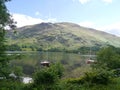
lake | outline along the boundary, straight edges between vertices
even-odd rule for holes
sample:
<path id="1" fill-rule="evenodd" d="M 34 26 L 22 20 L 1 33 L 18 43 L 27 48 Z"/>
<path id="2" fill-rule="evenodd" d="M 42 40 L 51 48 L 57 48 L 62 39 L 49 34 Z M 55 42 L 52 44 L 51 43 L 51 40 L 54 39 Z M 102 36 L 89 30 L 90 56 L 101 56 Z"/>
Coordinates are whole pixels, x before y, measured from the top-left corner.
<path id="1" fill-rule="evenodd" d="M 21 54 L 19 53 L 23 54 L 23 55 L 22 59 L 18 59 L 14 60 L 11 61 L 13 67 L 15 65 L 22 67 L 23 69 L 24 74 L 29 75 L 31 76 L 35 69 L 36 68 L 40 66 L 40 62 L 46 60 L 50 62 L 52 64 L 58 62 L 62 64 L 64 68 L 64 77 L 76 77 L 82 74 L 84 74 L 82 73 L 90 69 L 89 65 L 86 64 L 86 60 L 91 56 L 89 55 L 82 55 L 73 53 L 57 52 L 8 52 L 10 53 L 14 53 Z M 92 55 L 92 58 L 95 58 L 95 55 Z"/>

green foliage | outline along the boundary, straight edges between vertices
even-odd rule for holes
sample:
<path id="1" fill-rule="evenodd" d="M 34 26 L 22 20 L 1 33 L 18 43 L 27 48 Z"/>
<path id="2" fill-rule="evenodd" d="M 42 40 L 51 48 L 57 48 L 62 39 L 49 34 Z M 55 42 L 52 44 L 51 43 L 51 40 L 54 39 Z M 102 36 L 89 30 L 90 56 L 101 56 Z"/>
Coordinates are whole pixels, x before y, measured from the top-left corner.
<path id="1" fill-rule="evenodd" d="M 118 50 L 119 48 L 112 47 L 109 47 L 101 49 L 98 53 L 97 58 L 99 64 L 106 64 L 108 68 L 113 69 L 115 69 L 120 68 L 120 53 L 119 55 Z"/>
<path id="2" fill-rule="evenodd" d="M 35 79 L 34 78 L 34 83 L 37 85 L 47 85 L 54 84 L 55 83 L 57 79 L 57 75 L 54 75 L 56 74 L 50 71 L 48 70 L 50 69 L 43 69 L 37 72 L 36 73 L 34 77 Z"/>
<path id="3" fill-rule="evenodd" d="M 86 72 L 85 75 L 80 78 L 75 79 L 71 79 L 67 81 L 68 83 L 79 84 L 83 85 L 84 84 L 94 85 L 95 84 L 101 84 L 105 85 L 111 82 L 112 75 L 113 75 L 111 71 L 107 71 L 106 69 L 99 69 L 101 68 L 97 69 L 95 71 L 95 69 L 89 72 Z"/>
<path id="4" fill-rule="evenodd" d="M 60 86 L 59 88 L 58 82 L 59 84 L 59 79 L 61 78 L 62 74 L 62 68 L 60 64 L 59 63 L 55 63 L 57 64 L 52 65 L 49 67 L 43 67 L 39 69 L 41 70 L 37 70 L 35 73 L 33 79 L 34 77 L 34 83 L 29 85 L 25 87 L 25 90 L 27 89 L 28 90 L 30 89 L 35 90 L 33 89 L 37 90 L 41 89 L 42 90 L 59 90 Z"/>
<path id="5" fill-rule="evenodd" d="M 5 27 L 8 26 L 13 29 L 15 28 L 15 26 L 13 20 L 10 15 L 6 7 L 5 2 L 9 1 L 11 0 L 0 0 L 0 76 L 6 77 L 7 78 L 8 77 L 9 69 L 8 65 L 9 59 L 10 58 L 6 55 L 5 50 L 6 52 L 5 38 L 5 36 L 6 32 L 5 34 L 6 30 L 5 32 Z"/>
<path id="6" fill-rule="evenodd" d="M 19 77 L 23 75 L 23 71 L 22 67 L 18 66 L 14 66 L 12 69 L 12 71 L 13 71 L 15 75 Z"/>
<path id="7" fill-rule="evenodd" d="M 63 69 L 61 65 L 59 63 L 55 63 L 57 64 L 52 65 L 49 67 L 44 67 L 41 69 L 36 71 L 34 77 L 34 83 L 37 85 L 48 85 L 56 83 L 57 80 L 62 77 L 63 73 Z"/>
<path id="8" fill-rule="evenodd" d="M 8 56 L 6 53 L 7 48 L 5 47 L 7 47 L 5 43 L 6 43 L 5 34 L 6 36 L 6 29 L 4 28 L 9 27 L 10 29 L 14 29 L 16 28 L 15 23 L 13 20 L 6 7 L 6 4 L 5 3 L 11 0 L 0 0 L 0 77 L 3 77 L 3 79 L 0 79 L 0 90 L 20 90 L 20 86 L 19 88 L 20 82 L 18 86 L 18 82 L 12 82 L 9 77 L 10 72 L 11 74 L 11 69 L 9 65 L 9 61 L 11 58 L 11 56 Z"/>
<path id="9" fill-rule="evenodd" d="M 61 78 L 63 75 L 63 70 L 64 70 L 63 66 L 59 63 L 58 62 L 54 64 L 48 69 L 53 73 L 54 73 L 59 77 L 57 78 Z"/>
<path id="10" fill-rule="evenodd" d="M 106 69 L 99 69 L 101 68 L 98 69 L 91 72 L 85 73 L 85 76 L 83 77 L 86 82 L 88 83 L 88 82 L 92 84 L 92 83 L 95 84 L 101 84 L 105 85 L 111 82 L 110 81 L 110 80 L 112 76 L 112 72 L 110 71 L 104 70 Z"/>
<path id="11" fill-rule="evenodd" d="M 25 85 L 22 83 L 17 81 L 9 80 L 0 80 L 0 90 L 25 90 L 23 89 Z"/>
<path id="12" fill-rule="evenodd" d="M 7 51 L 21 51 L 21 47 L 15 44 L 14 44 L 7 46 Z"/>

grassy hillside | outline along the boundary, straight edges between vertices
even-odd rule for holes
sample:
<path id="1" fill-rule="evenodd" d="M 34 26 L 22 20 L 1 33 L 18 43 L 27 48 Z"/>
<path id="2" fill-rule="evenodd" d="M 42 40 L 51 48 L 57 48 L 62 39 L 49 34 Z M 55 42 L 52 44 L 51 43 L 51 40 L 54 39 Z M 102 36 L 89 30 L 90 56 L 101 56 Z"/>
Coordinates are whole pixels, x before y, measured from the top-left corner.
<path id="1" fill-rule="evenodd" d="M 114 35 L 109 34 L 104 32 L 89 28 L 82 27 L 76 24 L 72 23 L 63 22 L 61 23 L 44 23 L 28 26 L 22 27 L 17 29 L 17 33 L 15 34 L 9 31 L 7 35 L 9 45 L 16 44 L 22 48 L 27 47 L 42 48 L 44 50 L 53 49 L 55 48 L 60 49 L 75 50 L 83 46 L 97 46 L 114 45 L 112 46 L 120 47 L 120 37 L 118 37 Z"/>

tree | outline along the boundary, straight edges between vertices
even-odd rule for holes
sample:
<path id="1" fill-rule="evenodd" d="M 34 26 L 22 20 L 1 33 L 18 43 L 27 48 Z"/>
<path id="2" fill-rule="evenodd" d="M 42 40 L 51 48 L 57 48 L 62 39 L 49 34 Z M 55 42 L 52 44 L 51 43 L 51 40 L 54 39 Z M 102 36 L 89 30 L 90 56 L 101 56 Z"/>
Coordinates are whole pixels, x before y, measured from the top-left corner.
<path id="1" fill-rule="evenodd" d="M 33 77 L 34 81 L 33 83 L 26 87 L 25 86 L 25 90 L 29 90 L 33 89 L 38 90 L 62 90 L 57 88 L 59 88 L 59 87 L 58 83 L 63 74 L 63 68 L 61 64 L 59 63 L 54 63 L 56 64 L 51 64 L 50 67 L 42 67 L 36 70 L 36 72 L 35 72 Z"/>
<path id="2" fill-rule="evenodd" d="M 8 66 L 9 59 L 5 53 L 6 49 L 5 41 L 6 43 L 5 37 L 6 29 L 4 28 L 8 27 L 12 29 L 15 29 L 15 25 L 13 24 L 15 24 L 13 20 L 11 15 L 9 13 L 7 8 L 5 4 L 7 2 L 11 0 L 0 0 L 0 76 L 5 77 L 7 78 L 8 76 L 9 70 L 8 72 L 9 68 L 7 68 Z"/>
<path id="3" fill-rule="evenodd" d="M 49 85 L 50 84 L 54 84 L 58 79 L 62 77 L 63 73 L 63 68 L 61 64 L 59 63 L 55 63 L 57 64 L 50 65 L 50 67 L 46 67 L 42 68 L 41 69 L 36 71 L 34 75 L 34 80 L 35 78 L 34 83 L 38 85 L 44 84 L 47 85 L 48 84 Z"/>
<path id="4" fill-rule="evenodd" d="M 102 64 L 106 64 L 108 68 L 113 69 L 115 69 L 120 68 L 120 55 L 118 51 L 118 48 L 117 48 L 110 46 L 111 47 L 104 48 L 100 50 L 97 56 L 98 63 Z"/>

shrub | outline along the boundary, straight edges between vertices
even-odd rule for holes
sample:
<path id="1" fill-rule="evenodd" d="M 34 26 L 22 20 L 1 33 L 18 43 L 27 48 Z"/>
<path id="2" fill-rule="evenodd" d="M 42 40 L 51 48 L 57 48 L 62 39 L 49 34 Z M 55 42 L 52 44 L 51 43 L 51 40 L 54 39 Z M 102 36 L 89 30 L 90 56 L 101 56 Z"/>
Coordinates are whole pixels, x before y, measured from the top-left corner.
<path id="1" fill-rule="evenodd" d="M 75 79 L 71 79 L 67 80 L 67 83 L 80 84 L 87 84 L 91 85 L 96 84 L 107 84 L 111 82 L 111 78 L 113 75 L 112 71 L 110 71 L 104 68 L 101 68 L 97 69 L 93 69 L 92 71 L 84 73 L 86 74 L 80 78 Z"/>
<path id="2" fill-rule="evenodd" d="M 36 90 L 60 90 L 60 87 L 58 83 L 59 83 L 59 79 L 62 77 L 63 73 L 63 71 L 62 73 L 63 69 L 61 65 L 62 64 L 57 63 L 55 64 L 50 65 L 50 67 L 43 67 L 38 69 L 40 70 L 37 70 L 34 74 L 34 78 L 33 76 L 34 82 L 34 83 L 29 85 L 25 87 L 25 90 L 31 90 L 29 89 Z"/>
<path id="3" fill-rule="evenodd" d="M 34 83 L 37 85 L 50 85 L 55 83 L 58 78 L 57 79 L 57 74 L 56 76 L 54 72 L 53 74 L 50 70 L 49 72 L 49 69 L 45 69 L 47 68 L 43 69 L 35 73 L 34 78 Z"/>
<path id="4" fill-rule="evenodd" d="M 119 48 L 111 47 L 106 47 L 108 48 L 104 48 L 99 51 L 97 55 L 97 59 L 99 63 L 99 64 L 103 65 L 101 64 L 106 64 L 108 68 L 113 69 L 115 69 L 120 68 L 120 56 L 119 51 L 118 53 Z"/>

